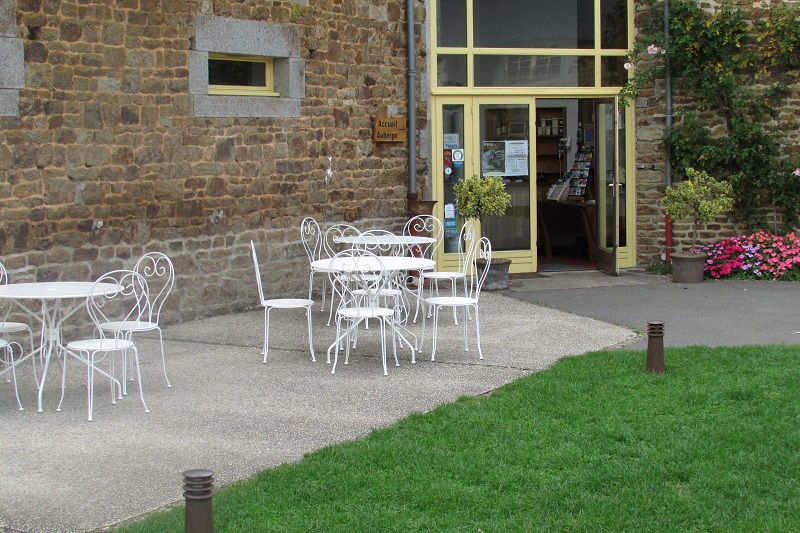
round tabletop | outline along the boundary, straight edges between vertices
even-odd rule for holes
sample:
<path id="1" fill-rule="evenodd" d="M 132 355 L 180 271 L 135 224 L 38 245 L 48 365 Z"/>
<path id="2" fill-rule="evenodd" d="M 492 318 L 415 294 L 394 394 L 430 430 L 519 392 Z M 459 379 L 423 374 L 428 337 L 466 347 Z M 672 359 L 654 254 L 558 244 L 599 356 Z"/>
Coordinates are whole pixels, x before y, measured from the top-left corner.
<path id="1" fill-rule="evenodd" d="M 405 270 L 427 270 L 435 267 L 435 261 L 431 259 L 415 257 L 395 256 L 386 256 L 350 257 L 343 256 L 343 257 L 328 258 L 312 261 L 311 266 L 314 270 L 323 272 L 352 270 L 354 265 L 354 260 L 358 260 L 358 266 L 359 270 L 371 270 L 375 271 L 384 270 L 391 272 Z M 370 265 L 372 261 L 375 265 Z"/>
<path id="2" fill-rule="evenodd" d="M 0 286 L 0 298 L 21 299 L 57 299 L 84 298 L 88 296 L 95 285 L 99 289 L 104 292 L 113 293 L 118 290 L 118 286 L 110 283 L 101 283 L 96 285 L 94 282 L 84 282 L 57 281 L 53 282 L 38 282 L 16 283 Z"/>

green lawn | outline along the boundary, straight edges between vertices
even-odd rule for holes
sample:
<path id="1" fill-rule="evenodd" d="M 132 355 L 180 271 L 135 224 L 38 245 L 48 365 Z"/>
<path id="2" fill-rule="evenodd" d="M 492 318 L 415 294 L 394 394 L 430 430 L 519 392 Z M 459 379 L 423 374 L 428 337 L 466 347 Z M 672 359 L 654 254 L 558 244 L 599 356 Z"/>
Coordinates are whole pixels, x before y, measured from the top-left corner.
<path id="1" fill-rule="evenodd" d="M 300 462 L 261 473 L 253 479 L 222 488 L 214 498 L 216 532 L 293 531 L 503 532 L 512 531 L 800 531 L 800 346 L 769 346 L 765 347 L 666 349 L 666 375 L 646 374 L 644 352 L 604 351 L 562 360 L 549 369 L 517 381 L 487 397 L 462 399 L 427 414 L 413 415 L 358 442 L 333 446 L 309 455 Z M 120 531 L 183 532 L 182 507 L 152 516 Z"/>

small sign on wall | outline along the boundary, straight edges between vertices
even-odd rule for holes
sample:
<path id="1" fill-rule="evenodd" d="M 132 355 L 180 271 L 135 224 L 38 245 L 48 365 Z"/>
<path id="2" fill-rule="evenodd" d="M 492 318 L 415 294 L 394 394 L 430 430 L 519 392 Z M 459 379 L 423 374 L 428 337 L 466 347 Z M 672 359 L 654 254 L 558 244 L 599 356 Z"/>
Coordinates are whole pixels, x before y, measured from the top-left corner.
<path id="1" fill-rule="evenodd" d="M 375 117 L 374 122 L 374 129 L 373 140 L 376 142 L 403 142 L 407 140 L 407 118 L 403 117 Z"/>

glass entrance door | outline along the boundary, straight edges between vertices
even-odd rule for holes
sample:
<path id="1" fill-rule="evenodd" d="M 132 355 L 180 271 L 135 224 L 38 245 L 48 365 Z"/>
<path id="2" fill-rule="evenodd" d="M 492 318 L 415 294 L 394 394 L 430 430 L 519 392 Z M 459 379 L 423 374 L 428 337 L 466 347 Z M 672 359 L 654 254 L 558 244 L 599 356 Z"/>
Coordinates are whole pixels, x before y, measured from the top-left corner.
<path id="1" fill-rule="evenodd" d="M 441 154 L 434 158 L 434 199 L 438 200 L 435 212 L 444 221 L 445 233 L 440 259 L 445 269 L 450 268 L 457 262 L 458 234 L 464 221 L 460 218 L 454 201 L 453 186 L 466 177 L 476 175 L 483 177 L 497 176 L 501 178 L 512 198 L 510 207 L 504 215 L 491 217 L 480 222 L 482 235 L 491 239 L 494 256 L 512 259 L 511 272 L 531 272 L 535 269 L 533 236 L 531 164 L 532 158 L 530 141 L 531 127 L 532 100 L 503 98 L 453 98 L 439 99 L 436 108 L 439 120 L 439 130 L 434 140 L 434 153 Z"/>
<path id="2" fill-rule="evenodd" d="M 625 246 L 625 220 L 621 218 L 626 211 L 620 207 L 625 205 L 626 179 L 623 165 L 625 141 L 624 110 L 619 108 L 617 98 L 597 100 L 597 188 L 598 228 L 597 251 L 597 269 L 613 275 L 619 275 L 619 246 Z"/>
<path id="3" fill-rule="evenodd" d="M 500 177 L 505 184 L 506 190 L 511 196 L 511 205 L 504 215 L 490 217 L 482 223 L 482 235 L 488 237 L 492 244 L 493 252 L 508 251 L 531 251 L 531 201 L 529 122 L 530 106 L 526 104 L 507 104 L 479 104 L 480 177 Z"/>

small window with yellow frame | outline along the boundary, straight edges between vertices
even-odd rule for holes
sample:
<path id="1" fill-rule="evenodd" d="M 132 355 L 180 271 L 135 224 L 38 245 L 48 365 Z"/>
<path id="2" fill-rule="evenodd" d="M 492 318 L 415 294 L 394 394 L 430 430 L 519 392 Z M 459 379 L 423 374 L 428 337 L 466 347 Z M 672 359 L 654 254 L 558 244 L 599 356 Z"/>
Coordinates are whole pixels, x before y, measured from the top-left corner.
<path id="1" fill-rule="evenodd" d="M 265 96 L 278 97 L 281 95 L 273 90 L 273 62 L 271 57 L 246 56 L 212 53 L 208 54 L 208 95 Z"/>

